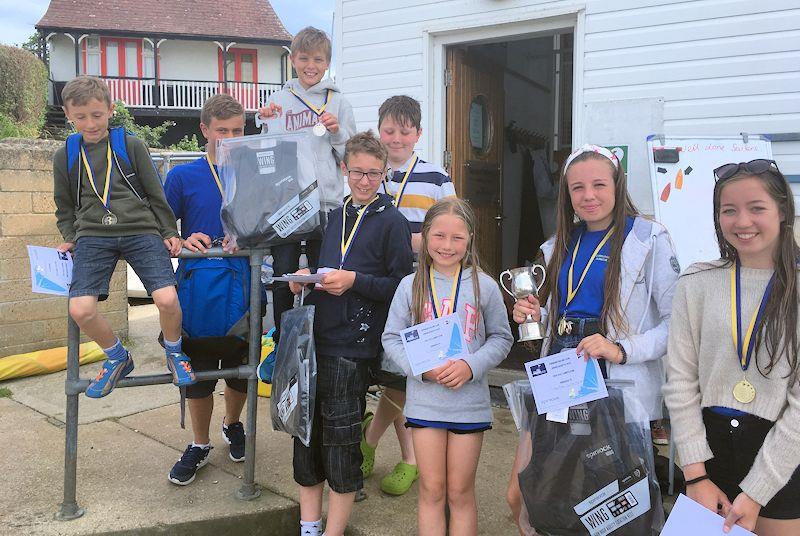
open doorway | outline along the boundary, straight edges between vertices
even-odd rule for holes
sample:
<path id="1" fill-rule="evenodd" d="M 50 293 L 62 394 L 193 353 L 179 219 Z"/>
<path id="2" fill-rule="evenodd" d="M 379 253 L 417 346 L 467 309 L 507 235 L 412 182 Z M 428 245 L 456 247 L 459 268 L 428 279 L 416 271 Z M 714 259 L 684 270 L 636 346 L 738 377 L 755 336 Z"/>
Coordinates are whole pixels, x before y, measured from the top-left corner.
<path id="1" fill-rule="evenodd" d="M 496 278 L 503 269 L 525 266 L 529 262 L 540 262 L 540 246 L 555 232 L 558 171 L 571 150 L 573 117 L 573 33 L 571 28 L 508 40 L 451 45 L 447 47 L 447 107 L 446 138 L 452 176 L 458 193 L 474 205 L 479 221 L 478 247 L 485 270 Z M 522 370 L 522 362 L 531 357 L 517 345 L 501 367 Z"/>

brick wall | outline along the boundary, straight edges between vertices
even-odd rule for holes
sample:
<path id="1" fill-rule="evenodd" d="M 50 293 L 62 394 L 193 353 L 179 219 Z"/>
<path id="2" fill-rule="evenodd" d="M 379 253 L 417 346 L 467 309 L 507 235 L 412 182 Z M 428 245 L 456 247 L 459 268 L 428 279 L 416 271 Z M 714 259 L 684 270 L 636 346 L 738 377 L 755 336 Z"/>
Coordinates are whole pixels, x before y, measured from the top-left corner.
<path id="1" fill-rule="evenodd" d="M 31 293 L 30 267 L 27 255 L 26 245 L 55 246 L 63 241 L 57 229 L 54 216 L 52 164 L 53 154 L 64 142 L 37 140 L 1 140 L 0 145 L 0 357 L 66 345 L 67 298 Z M 125 263 L 120 262 L 112 279 L 109 299 L 100 305 L 101 312 L 111 323 L 119 337 L 127 337 L 128 328 Z"/>

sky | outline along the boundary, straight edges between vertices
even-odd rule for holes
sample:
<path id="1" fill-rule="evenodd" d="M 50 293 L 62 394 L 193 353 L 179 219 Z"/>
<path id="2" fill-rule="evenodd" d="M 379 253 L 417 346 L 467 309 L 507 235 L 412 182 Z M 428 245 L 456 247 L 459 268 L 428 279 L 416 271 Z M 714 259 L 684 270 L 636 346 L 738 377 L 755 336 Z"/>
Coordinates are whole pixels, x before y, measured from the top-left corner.
<path id="1" fill-rule="evenodd" d="M 10 45 L 19 45 L 25 42 L 31 34 L 35 32 L 34 26 L 45 12 L 50 0 L 0 0 L 0 43 Z M 271 4 L 290 33 L 294 34 L 305 26 L 312 25 L 331 33 L 332 19 L 334 0 L 271 0 Z"/>

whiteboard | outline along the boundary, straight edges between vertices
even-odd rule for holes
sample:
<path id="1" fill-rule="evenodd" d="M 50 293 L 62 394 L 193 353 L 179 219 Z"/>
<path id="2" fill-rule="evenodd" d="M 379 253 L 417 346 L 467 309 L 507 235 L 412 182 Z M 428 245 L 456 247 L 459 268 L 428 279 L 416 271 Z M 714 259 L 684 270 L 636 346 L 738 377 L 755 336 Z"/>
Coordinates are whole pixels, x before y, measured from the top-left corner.
<path id="1" fill-rule="evenodd" d="M 719 258 L 719 250 L 713 224 L 713 192 L 715 181 L 713 170 L 723 164 L 745 162 L 759 158 L 772 159 L 771 143 L 766 137 L 753 135 L 705 137 L 685 137 L 650 135 L 647 139 L 655 218 L 668 229 L 676 248 L 682 270 L 695 262 Z M 655 163 L 655 149 L 678 149 L 678 163 Z"/>

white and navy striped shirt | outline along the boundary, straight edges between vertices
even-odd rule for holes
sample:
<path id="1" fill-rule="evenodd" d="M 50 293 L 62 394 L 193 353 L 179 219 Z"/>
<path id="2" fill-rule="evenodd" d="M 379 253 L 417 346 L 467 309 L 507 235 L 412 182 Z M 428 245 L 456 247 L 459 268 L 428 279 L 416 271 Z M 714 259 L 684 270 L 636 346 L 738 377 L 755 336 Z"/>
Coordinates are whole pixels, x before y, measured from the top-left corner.
<path id="1" fill-rule="evenodd" d="M 400 202 L 399 210 L 410 223 L 412 233 L 421 233 L 422 223 L 429 208 L 441 199 L 456 195 L 452 180 L 442 168 L 434 164 L 419 159 L 413 171 L 406 184 L 404 192 Z M 413 157 L 413 153 L 410 159 L 398 169 L 390 169 L 388 175 L 388 182 L 383 183 L 386 193 L 395 196 L 402 183 L 404 175 Z"/>

